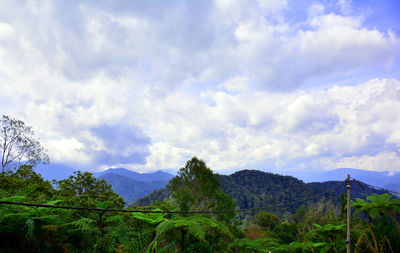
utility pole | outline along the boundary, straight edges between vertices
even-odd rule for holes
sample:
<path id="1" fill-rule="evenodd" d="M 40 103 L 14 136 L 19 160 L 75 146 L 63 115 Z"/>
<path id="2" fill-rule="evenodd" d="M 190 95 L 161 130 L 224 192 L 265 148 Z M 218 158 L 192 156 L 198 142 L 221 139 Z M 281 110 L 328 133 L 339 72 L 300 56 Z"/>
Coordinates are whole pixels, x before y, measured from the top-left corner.
<path id="1" fill-rule="evenodd" d="M 350 253 L 351 251 L 350 234 L 350 222 L 351 214 L 350 197 L 350 192 L 351 188 L 350 181 L 350 176 L 348 173 L 347 178 L 347 198 L 347 238 L 346 242 L 347 246 L 347 251 L 345 252 Z"/>

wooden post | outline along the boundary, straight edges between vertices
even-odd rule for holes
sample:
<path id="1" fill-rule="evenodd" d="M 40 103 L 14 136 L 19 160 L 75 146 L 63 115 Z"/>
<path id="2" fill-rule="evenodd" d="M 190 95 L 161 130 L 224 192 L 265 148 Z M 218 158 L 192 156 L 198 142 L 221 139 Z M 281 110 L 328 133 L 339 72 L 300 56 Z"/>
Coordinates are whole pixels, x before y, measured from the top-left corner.
<path id="1" fill-rule="evenodd" d="M 350 192 L 351 188 L 350 181 L 350 176 L 348 173 L 347 178 L 347 214 L 347 238 L 346 242 L 347 246 L 347 251 L 345 252 L 350 253 L 351 251 L 350 234 L 350 222 L 351 214 L 350 197 Z"/>

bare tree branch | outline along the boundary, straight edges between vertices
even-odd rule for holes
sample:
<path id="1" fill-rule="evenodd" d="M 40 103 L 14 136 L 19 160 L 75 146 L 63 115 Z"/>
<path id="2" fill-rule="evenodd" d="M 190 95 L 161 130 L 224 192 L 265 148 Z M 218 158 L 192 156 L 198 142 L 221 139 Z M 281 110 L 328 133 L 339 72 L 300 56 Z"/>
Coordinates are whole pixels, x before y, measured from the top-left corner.
<path id="1" fill-rule="evenodd" d="M 1 143 L 0 144 L 2 159 L 1 157 L 2 174 L 6 168 L 16 163 L 20 164 L 23 162 L 27 164 L 34 165 L 38 163 L 47 163 L 49 160 L 49 158 L 45 151 L 45 150 L 39 142 L 35 137 L 32 128 L 26 125 L 23 121 L 17 120 L 5 115 L 4 114 L 0 121 L 2 126 L 0 129 Z"/>

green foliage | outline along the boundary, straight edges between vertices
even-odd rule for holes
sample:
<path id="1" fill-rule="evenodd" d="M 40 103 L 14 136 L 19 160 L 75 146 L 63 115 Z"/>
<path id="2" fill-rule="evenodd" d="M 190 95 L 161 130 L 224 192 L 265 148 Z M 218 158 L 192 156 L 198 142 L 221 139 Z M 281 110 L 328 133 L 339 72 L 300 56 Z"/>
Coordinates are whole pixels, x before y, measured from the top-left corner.
<path id="1" fill-rule="evenodd" d="M 191 210 L 195 211 L 212 210 L 227 210 L 234 209 L 235 203 L 231 197 L 223 192 L 220 186 L 217 175 L 213 173 L 211 169 L 206 166 L 205 162 L 194 157 L 191 160 L 187 161 L 186 166 L 180 169 L 177 176 L 171 179 L 167 187 L 180 210 L 186 211 Z M 233 213 L 222 213 L 216 216 L 218 218 L 227 221 L 231 220 L 236 215 Z"/>
<path id="2" fill-rule="evenodd" d="M 263 208 L 267 206 L 279 205 L 296 201 L 314 196 L 334 187 L 334 189 L 317 198 L 283 207 L 267 210 L 277 214 L 284 218 L 294 214 L 299 209 L 301 205 L 310 206 L 318 205 L 319 202 L 330 202 L 330 209 L 335 217 L 341 213 L 340 203 L 341 204 L 340 194 L 347 191 L 342 182 L 336 181 L 331 181 L 320 183 L 305 183 L 293 177 L 280 175 L 254 170 L 242 170 L 229 175 L 218 175 L 218 180 L 224 193 L 228 194 L 235 202 L 237 207 L 242 208 Z M 171 194 L 167 189 L 160 189 L 143 198 L 136 200 L 135 205 L 143 206 L 150 205 L 158 201 L 169 199 Z M 352 196 L 359 197 L 376 193 L 384 193 L 380 191 L 362 184 L 362 188 L 356 183 L 352 188 Z M 249 212 L 245 214 L 238 213 L 239 217 L 243 219 L 245 215 L 251 214 L 255 216 L 256 212 Z M 314 222 L 312 222 L 308 225 L 311 227 Z"/>
<path id="3" fill-rule="evenodd" d="M 189 216 L 191 217 L 174 216 L 174 217 L 159 224 L 156 229 L 156 235 L 153 241 L 149 246 L 150 249 L 155 249 L 161 245 L 168 245 L 174 242 L 175 250 L 180 250 L 182 253 L 186 248 L 186 244 L 192 245 L 194 243 L 203 242 L 207 239 L 209 246 L 215 250 L 218 248 L 218 245 L 211 245 L 212 241 L 216 242 L 215 238 L 218 237 L 220 240 L 223 236 L 226 240 L 234 237 L 224 223 L 223 223 L 205 216 Z M 180 237 L 176 237 L 175 234 L 180 234 Z"/>
<path id="4" fill-rule="evenodd" d="M 46 238 L 47 235 L 52 228 L 56 227 L 62 223 L 62 216 L 58 214 L 64 210 L 50 210 L 45 208 L 41 208 L 21 206 L 12 206 L 0 205 L 0 239 L 1 237 L 0 248 L 8 252 L 38 252 L 49 248 L 49 245 L 39 238 Z M 28 199 L 28 197 L 23 195 L 17 196 L 12 196 L 7 192 L 3 190 L 0 194 L 0 201 L 15 201 L 22 202 Z M 55 242 L 56 247 L 59 245 Z"/>
<path id="5" fill-rule="evenodd" d="M 163 188 L 163 189 L 156 190 L 144 197 L 138 199 L 133 203 L 129 206 L 148 206 L 158 201 L 163 201 L 169 199 L 171 195 L 169 191 L 167 189 Z"/>
<path id="6" fill-rule="evenodd" d="M 279 216 L 273 214 L 266 211 L 261 211 L 259 212 L 258 212 L 255 218 L 254 222 L 258 225 L 268 230 L 273 230 L 280 222 Z"/>
<path id="7" fill-rule="evenodd" d="M 17 169 L 13 171 L 9 171 L 5 172 L 0 175 L 0 188 L 12 194 L 19 195 L 24 195 L 30 199 L 41 200 L 45 201 L 49 199 L 53 196 L 55 192 L 50 182 L 43 179 L 40 174 L 34 172 L 31 165 L 22 165 Z"/>
<path id="8" fill-rule="evenodd" d="M 336 203 L 322 199 L 318 202 L 311 202 L 298 209 L 295 214 L 283 218 L 271 212 L 261 211 L 255 217 L 249 214 L 246 220 L 237 219 L 225 219 L 221 216 L 186 214 L 147 213 L 143 212 L 125 213 L 98 211 L 73 210 L 7 205 L 0 205 L 0 251 L 5 252 L 169 252 L 295 252 L 344 252 L 346 245 L 345 220 L 336 209 Z M 65 180 L 58 181 L 56 189 L 39 175 L 32 171 L 32 167 L 23 165 L 16 170 L 3 173 L 0 179 L 0 201 L 44 203 L 50 205 L 68 205 L 94 207 L 103 209 L 124 207 L 124 202 L 105 181 L 96 179 L 89 173 L 78 172 Z M 400 252 L 400 233 L 399 226 L 400 210 L 399 199 L 384 194 L 368 196 L 366 200 L 360 199 L 352 202 L 356 212 L 352 220 L 352 247 L 355 252 Z M 205 210 L 231 207 L 230 199 L 221 190 L 215 176 L 200 159 L 192 158 L 170 186 L 176 205 L 171 201 L 164 201 L 145 207 L 135 207 L 143 210 L 166 211 L 181 209 L 190 209 Z"/>
<path id="9" fill-rule="evenodd" d="M 152 225 L 159 224 L 159 223 L 168 220 L 165 218 L 166 214 L 162 213 L 144 213 L 134 212 L 136 213 L 132 213 L 132 217 L 133 217 L 136 219 L 144 221 Z M 160 209 L 153 209 L 153 211 L 163 211 Z"/>
<path id="10" fill-rule="evenodd" d="M 394 217 L 400 213 L 400 199 L 396 198 L 392 195 L 386 193 L 379 195 L 375 194 L 371 196 L 368 196 L 366 200 L 358 198 L 357 197 L 356 202 L 352 201 L 352 206 L 356 208 L 356 214 L 363 212 L 367 214 L 371 219 L 380 219 L 385 214 L 389 215 L 390 217 Z M 393 220 L 396 221 L 396 219 Z"/>
<path id="11" fill-rule="evenodd" d="M 314 223 L 315 228 L 309 231 L 306 237 L 312 244 L 311 244 L 314 248 L 318 248 L 320 252 L 343 252 L 346 248 L 345 238 L 346 236 L 346 224 L 335 225 L 331 224 L 327 224 L 322 226 Z"/>
<path id="12" fill-rule="evenodd" d="M 269 206 L 278 205 L 295 201 L 319 194 L 321 193 L 321 189 L 305 183 L 293 177 L 287 176 L 283 176 L 255 170 L 243 170 L 234 173 L 228 176 L 222 175 L 219 176 L 223 191 L 233 197 L 236 203 L 239 208 L 262 208 Z M 269 209 L 269 211 L 279 214 L 283 217 L 295 213 L 302 203 L 308 205 L 318 202 L 321 198 L 280 208 L 275 209 Z M 323 198 L 337 200 L 337 195 L 332 192 L 324 195 Z"/>
<path id="13" fill-rule="evenodd" d="M 281 244 L 288 244 L 296 240 L 298 236 L 298 225 L 294 223 L 284 222 L 282 223 L 277 225 L 272 232 L 273 232 L 274 237 L 278 239 Z"/>
<path id="14" fill-rule="evenodd" d="M 400 242 L 398 239 L 400 235 L 399 217 L 400 213 L 400 199 L 388 194 L 382 194 L 380 195 L 376 195 L 368 196 L 366 200 L 357 198 L 355 202 L 352 200 L 352 206 L 356 208 L 355 215 L 362 214 L 367 215 L 370 222 L 363 229 L 357 241 L 356 249 L 359 253 L 369 249 L 372 252 L 400 252 Z"/>
<path id="15" fill-rule="evenodd" d="M 96 207 L 97 203 L 101 202 L 105 202 L 112 203 L 108 208 L 123 208 L 125 205 L 123 198 L 119 196 L 113 191 L 111 187 L 104 179 L 100 180 L 94 177 L 91 173 L 87 172 L 83 172 L 77 171 L 67 179 L 56 181 L 55 183 L 58 189 L 56 194 L 57 198 L 63 200 L 65 204 L 76 206 L 92 207 Z"/>
<path id="16" fill-rule="evenodd" d="M 241 250 L 239 251 L 245 253 L 250 252 L 248 253 L 255 252 L 264 252 L 275 251 L 280 246 L 277 240 L 273 238 L 265 238 L 253 240 L 247 238 L 243 238 L 241 239 L 237 239 L 228 246 L 228 249 L 232 252 L 237 252 L 237 250 Z"/>

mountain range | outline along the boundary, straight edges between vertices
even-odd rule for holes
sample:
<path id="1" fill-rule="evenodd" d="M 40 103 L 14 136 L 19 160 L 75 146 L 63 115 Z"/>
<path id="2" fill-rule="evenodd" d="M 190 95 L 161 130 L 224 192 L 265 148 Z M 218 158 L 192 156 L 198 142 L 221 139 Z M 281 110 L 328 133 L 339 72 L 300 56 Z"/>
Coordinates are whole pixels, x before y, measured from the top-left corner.
<path id="1" fill-rule="evenodd" d="M 376 186 L 391 190 L 391 191 L 398 192 L 400 191 L 400 172 L 394 172 L 382 171 L 384 172 L 362 170 L 358 169 L 350 168 L 339 168 L 332 170 L 328 171 L 298 172 L 293 172 L 289 174 L 296 177 L 306 182 L 320 182 L 338 180 L 344 180 L 348 174 L 353 178 L 359 181 Z"/>
<path id="2" fill-rule="evenodd" d="M 330 171 L 313 173 L 313 177 L 306 173 L 300 173 L 296 174 L 296 178 L 292 176 L 283 176 L 275 174 L 252 170 L 244 170 L 236 172 L 230 175 L 221 175 L 219 176 L 223 189 L 229 194 L 234 197 L 240 207 L 246 208 L 258 203 L 271 203 L 270 195 L 275 192 L 289 192 L 293 187 L 293 192 L 281 197 L 282 202 L 285 198 L 294 199 L 298 199 L 303 196 L 308 196 L 327 188 L 333 184 L 338 180 L 344 180 L 348 173 L 353 178 L 363 182 L 385 188 L 396 192 L 400 191 L 400 173 L 377 172 L 353 169 L 349 168 L 342 168 Z M 106 180 L 112 186 L 113 190 L 124 198 L 128 204 L 138 200 L 138 204 L 148 204 L 150 200 L 156 199 L 160 200 L 170 195 L 162 189 L 174 175 L 159 170 L 152 173 L 140 173 L 122 168 L 112 168 L 104 171 L 93 173 L 95 177 Z M 46 165 L 39 165 L 35 167 L 35 171 L 41 174 L 45 179 L 50 180 L 54 179 L 59 180 L 67 178 L 76 170 L 62 164 L 54 163 Z M 374 192 L 371 187 L 365 186 L 364 189 L 368 189 L 370 195 Z M 280 197 L 275 196 L 273 202 L 279 201 Z M 342 188 L 341 194 L 345 192 L 345 188 Z M 358 194 L 355 188 L 355 194 Z"/>
<path id="3" fill-rule="evenodd" d="M 311 205 L 316 205 L 321 200 L 329 201 L 338 207 L 341 200 L 341 194 L 345 194 L 347 190 L 345 181 L 334 181 L 306 183 L 294 177 L 275 174 L 254 170 L 242 170 L 229 175 L 218 175 L 222 190 L 233 198 L 240 209 L 255 208 L 261 208 L 280 205 L 288 203 L 292 205 L 282 206 L 278 208 L 269 208 L 270 211 L 281 214 L 294 213 L 302 204 Z M 369 195 L 386 193 L 385 191 L 372 188 L 363 183 L 352 183 L 351 193 L 352 199 L 359 198 L 364 198 Z M 166 198 L 171 194 L 165 189 L 160 189 L 147 196 L 136 201 L 133 205 L 143 206 L 150 205 L 157 200 L 160 201 Z M 305 199 L 307 201 L 298 201 Z"/>
<path id="4" fill-rule="evenodd" d="M 155 172 L 151 173 L 140 173 L 129 170 L 122 168 L 110 168 L 110 169 L 100 172 L 94 173 L 92 174 L 96 177 L 101 177 L 107 174 L 111 173 L 124 176 L 134 180 L 137 181 L 145 182 L 162 181 L 168 181 L 174 177 L 170 174 L 159 170 Z"/>
<path id="5" fill-rule="evenodd" d="M 100 179 L 104 179 L 111 185 L 113 190 L 125 199 L 126 203 L 131 203 L 137 199 L 147 195 L 158 189 L 165 187 L 174 176 L 171 174 L 161 171 L 160 170 L 152 173 L 140 173 L 122 168 L 111 168 L 104 171 L 93 173 L 94 176 Z M 50 181 L 54 179 L 59 180 L 65 179 L 72 175 L 75 170 L 70 167 L 61 164 L 53 163 L 51 164 L 39 165 L 34 168 L 37 173 L 41 174 L 43 178 Z"/>
<path id="6" fill-rule="evenodd" d="M 112 189 L 117 193 L 124 198 L 127 204 L 134 202 L 134 201 L 151 193 L 156 190 L 164 187 L 168 184 L 169 180 L 173 178 L 173 175 L 166 173 L 162 171 L 157 171 L 153 173 L 139 173 L 125 169 L 121 168 L 112 168 L 104 171 L 92 174 L 96 177 L 100 179 L 105 179 L 108 183 L 112 185 Z"/>
<path id="7" fill-rule="evenodd" d="M 138 199 L 147 195 L 158 189 L 165 187 L 168 183 L 168 180 L 158 181 L 149 181 L 145 182 L 141 181 L 137 181 L 126 176 L 118 174 L 112 173 L 106 173 L 97 177 L 100 179 L 105 179 L 108 183 L 112 185 L 112 189 L 121 196 L 125 199 L 126 203 L 131 203 Z"/>

